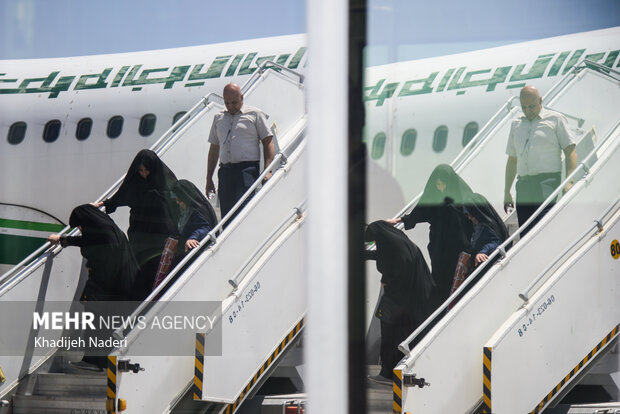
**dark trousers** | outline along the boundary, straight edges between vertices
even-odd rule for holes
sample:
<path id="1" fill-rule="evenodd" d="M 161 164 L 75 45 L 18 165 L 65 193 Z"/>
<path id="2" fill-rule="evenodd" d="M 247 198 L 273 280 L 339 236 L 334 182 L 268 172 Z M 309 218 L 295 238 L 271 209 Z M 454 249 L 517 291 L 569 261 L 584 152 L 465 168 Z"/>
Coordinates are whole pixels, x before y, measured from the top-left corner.
<path id="1" fill-rule="evenodd" d="M 381 365 L 381 370 L 379 375 L 391 380 L 393 376 L 393 369 L 405 355 L 398 349 L 398 345 L 410 335 L 415 329 L 419 325 L 416 321 L 414 317 L 406 313 L 402 313 L 395 323 L 387 323 L 382 320 L 380 321 L 381 335 L 380 353 Z"/>
<path id="2" fill-rule="evenodd" d="M 534 213 L 559 185 L 561 182 L 561 174 L 559 173 L 546 173 L 528 176 L 519 176 L 516 185 L 516 207 L 519 226 L 522 226 Z M 524 236 L 553 206 L 555 202 L 551 202 L 531 224 L 521 232 L 521 236 Z"/>
<path id="3" fill-rule="evenodd" d="M 259 161 L 246 161 L 244 162 L 236 163 L 220 164 L 218 173 L 219 187 L 218 193 L 219 197 L 221 216 L 223 218 L 243 195 L 254 183 L 257 179 L 259 175 Z M 245 206 L 252 196 L 249 196 L 241 207 Z M 238 214 L 240 208 L 231 219 Z"/>

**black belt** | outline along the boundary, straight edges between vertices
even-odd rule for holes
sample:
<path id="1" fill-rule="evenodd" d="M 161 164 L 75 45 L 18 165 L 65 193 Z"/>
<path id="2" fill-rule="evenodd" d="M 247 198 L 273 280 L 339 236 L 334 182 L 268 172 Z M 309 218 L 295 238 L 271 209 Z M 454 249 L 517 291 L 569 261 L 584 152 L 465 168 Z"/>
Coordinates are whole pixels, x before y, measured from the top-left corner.
<path id="1" fill-rule="evenodd" d="M 243 162 L 233 163 L 220 163 L 219 167 L 222 168 L 243 168 L 251 166 L 259 165 L 259 161 L 241 161 Z"/>
<path id="2" fill-rule="evenodd" d="M 555 172 L 551 173 L 542 173 L 534 175 L 529 175 L 519 176 L 517 177 L 519 181 L 526 182 L 540 181 L 545 180 L 551 178 L 561 178 L 561 173 L 559 172 Z"/>

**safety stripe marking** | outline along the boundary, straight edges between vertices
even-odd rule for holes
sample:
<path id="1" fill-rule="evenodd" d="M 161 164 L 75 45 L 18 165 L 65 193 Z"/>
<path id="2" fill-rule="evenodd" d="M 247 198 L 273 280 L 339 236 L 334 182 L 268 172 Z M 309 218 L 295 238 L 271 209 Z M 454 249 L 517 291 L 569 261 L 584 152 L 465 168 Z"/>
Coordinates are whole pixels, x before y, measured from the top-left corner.
<path id="1" fill-rule="evenodd" d="M 112 414 L 116 413 L 117 382 L 117 357 L 111 355 L 107 357 L 107 395 L 108 399 L 114 401 L 111 405 L 113 411 L 107 411 L 108 414 Z"/>
<path id="2" fill-rule="evenodd" d="M 225 413 L 230 414 L 234 413 L 241 404 L 250 391 L 270 366 L 276 360 L 278 355 L 286 348 L 299 333 L 302 329 L 305 322 L 305 318 L 302 318 L 297 324 L 284 338 L 278 345 L 278 346 L 268 358 L 266 362 L 260 367 L 252 378 L 242 390 L 240 394 L 233 404 L 228 404 Z"/>
<path id="3" fill-rule="evenodd" d="M 609 342 L 617 335 L 620 327 L 618 323 L 607 336 L 593 348 L 591 352 L 586 355 L 584 359 L 581 360 L 577 366 L 568 373 L 567 376 L 562 379 L 560 383 L 549 392 L 545 397 L 529 414 L 539 414 L 551 400 L 563 387 L 571 378 L 581 370 L 587 361 L 591 359 Z"/>
<path id="4" fill-rule="evenodd" d="M 482 412 L 486 414 L 490 414 L 492 409 L 491 398 L 491 375 L 492 347 L 484 347 L 483 352 L 483 397 Z"/>
<path id="5" fill-rule="evenodd" d="M 194 400 L 202 400 L 203 394 L 204 363 L 204 357 L 205 333 L 196 333 L 195 369 L 194 382 L 192 387 Z"/>
<path id="6" fill-rule="evenodd" d="M 393 369 L 393 414 L 402 414 L 402 370 Z"/>

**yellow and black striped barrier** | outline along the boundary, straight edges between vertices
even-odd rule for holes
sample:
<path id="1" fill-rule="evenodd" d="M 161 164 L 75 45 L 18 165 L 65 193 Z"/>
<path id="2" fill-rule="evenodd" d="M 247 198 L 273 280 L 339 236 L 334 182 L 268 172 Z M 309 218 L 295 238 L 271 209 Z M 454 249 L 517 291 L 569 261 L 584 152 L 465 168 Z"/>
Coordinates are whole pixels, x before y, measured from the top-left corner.
<path id="1" fill-rule="evenodd" d="M 566 384 L 580 371 L 587 362 L 591 359 L 607 344 L 618 334 L 620 324 L 617 324 L 605 338 L 597 344 L 595 348 L 572 369 L 545 397 L 531 412 L 530 414 L 538 414 L 564 386 Z"/>
<path id="2" fill-rule="evenodd" d="M 193 389 L 193 400 L 202 400 L 203 394 L 204 361 L 205 349 L 205 333 L 197 333 L 196 336 L 195 366 L 195 373 Z"/>
<path id="3" fill-rule="evenodd" d="M 230 404 L 226 407 L 225 414 L 232 414 L 237 410 L 252 388 L 259 380 L 262 376 L 275 361 L 282 352 L 297 336 L 304 326 L 304 318 L 302 318 L 292 330 L 283 339 L 278 346 L 264 363 L 257 371 L 253 377 L 248 383 L 234 403 Z"/>
<path id="4" fill-rule="evenodd" d="M 107 357 L 107 391 L 106 410 L 108 414 L 116 414 L 117 384 L 117 357 L 111 355 Z"/>
<path id="5" fill-rule="evenodd" d="M 483 396 L 482 413 L 487 414 L 491 414 L 491 371 L 492 347 L 484 347 L 483 354 Z"/>
<path id="6" fill-rule="evenodd" d="M 403 377 L 402 370 L 394 369 L 393 372 L 393 414 L 402 414 L 402 393 L 403 383 L 402 379 Z"/>

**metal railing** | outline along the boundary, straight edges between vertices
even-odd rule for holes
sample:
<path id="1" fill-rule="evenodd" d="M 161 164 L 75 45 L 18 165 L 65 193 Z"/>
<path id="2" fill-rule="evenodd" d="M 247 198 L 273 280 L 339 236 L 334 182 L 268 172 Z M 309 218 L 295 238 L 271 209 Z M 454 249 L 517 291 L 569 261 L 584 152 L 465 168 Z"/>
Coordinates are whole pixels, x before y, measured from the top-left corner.
<path id="1" fill-rule="evenodd" d="M 292 213 L 283 220 L 265 239 L 260 245 L 258 245 L 235 274 L 228 282 L 233 287 L 236 292 L 240 282 L 244 279 L 247 270 L 250 264 L 254 262 L 258 255 L 264 252 L 265 247 L 269 245 L 273 238 L 280 233 L 283 228 L 290 222 L 293 217 L 301 218 L 303 214 L 303 210 L 306 203 L 304 200 L 299 206 L 294 208 Z"/>
<path id="2" fill-rule="evenodd" d="M 582 243 L 584 239 L 590 235 L 593 230 L 597 229 L 597 234 L 601 232 L 606 224 L 605 220 L 609 214 L 620 202 L 620 196 L 603 212 L 598 219 L 594 220 L 593 224 L 568 247 L 553 261 L 543 270 L 537 278 L 530 283 L 523 293 L 519 293 L 518 296 L 525 302 L 529 302 L 529 295 L 532 289 L 544 279 L 545 281 L 550 275 L 550 271 L 559 263 L 560 263 L 565 256 L 576 247 Z"/>

